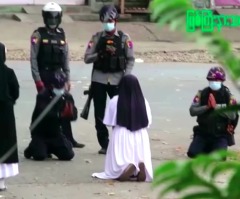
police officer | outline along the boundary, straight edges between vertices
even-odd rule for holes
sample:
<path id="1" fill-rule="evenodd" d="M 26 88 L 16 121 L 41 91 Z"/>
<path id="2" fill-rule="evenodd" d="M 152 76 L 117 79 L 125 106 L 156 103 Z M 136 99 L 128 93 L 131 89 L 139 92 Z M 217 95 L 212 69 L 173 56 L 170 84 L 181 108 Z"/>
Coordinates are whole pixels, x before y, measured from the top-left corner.
<path id="1" fill-rule="evenodd" d="M 66 88 L 69 92 L 70 88 L 70 83 L 69 79 L 70 77 L 68 43 L 67 45 L 65 34 L 63 29 L 59 27 L 61 22 L 62 14 L 62 9 L 58 4 L 53 2 L 49 2 L 44 6 L 42 10 L 42 14 L 45 25 L 45 27 L 40 27 L 34 31 L 31 37 L 31 53 L 30 57 L 32 76 L 35 82 L 36 87 L 38 92 L 41 92 L 45 88 L 49 87 L 50 83 L 50 78 L 53 72 L 62 71 L 66 74 L 67 78 Z M 63 127 L 66 128 L 66 136 L 72 143 L 74 147 L 81 148 L 85 146 L 76 142 L 73 137 L 72 133 L 71 124 L 68 122 L 63 124 Z"/>
<path id="2" fill-rule="evenodd" d="M 65 137 L 64 133 L 65 129 L 62 126 L 62 121 L 76 121 L 78 116 L 74 101 L 72 95 L 66 91 L 64 88 L 66 80 L 66 75 L 62 72 L 57 73 L 51 78 L 52 86 L 37 94 L 36 103 L 33 113 L 32 117 L 32 121 L 31 125 L 33 126 L 35 121 L 40 115 L 49 105 L 56 97 L 60 97 L 57 101 L 50 109 L 44 117 L 36 126 L 31 129 L 31 135 L 32 139 L 29 145 L 24 152 L 24 156 L 29 160 L 32 156 L 34 160 L 45 160 L 49 154 L 53 154 L 57 156 L 61 160 L 71 160 L 74 156 L 71 142 Z"/>
<path id="3" fill-rule="evenodd" d="M 95 120 L 95 129 L 96 127 L 98 141 L 101 147 L 98 154 L 105 154 L 108 146 L 108 138 L 109 136 L 107 127 L 102 122 L 104 115 L 106 104 L 107 94 L 111 98 L 118 93 L 118 85 L 123 75 L 130 74 L 133 68 L 135 60 L 134 56 L 133 47 L 133 43 L 128 35 L 121 31 L 117 30 L 116 26 L 119 15 L 118 11 L 116 7 L 112 5 L 106 5 L 101 8 L 99 15 L 101 23 L 102 21 L 103 30 L 93 35 L 89 42 L 85 53 L 84 60 L 86 64 L 93 63 L 92 80 L 91 88 L 93 93 L 94 110 Z"/>
<path id="4" fill-rule="evenodd" d="M 194 96 L 193 102 L 190 108 L 190 116 L 197 116 L 197 121 L 198 125 L 193 128 L 194 134 L 193 139 L 188 150 L 187 155 L 191 158 L 193 158 L 200 154 L 213 152 L 220 149 L 227 150 L 228 146 L 231 146 L 235 144 L 234 139 L 234 129 L 236 128 L 238 121 L 238 112 L 217 112 L 217 109 L 233 105 L 236 105 L 236 99 L 232 95 L 227 87 L 223 83 L 226 77 L 224 70 L 220 67 L 212 67 L 209 71 L 207 75 L 207 79 L 209 82 L 209 86 L 199 91 L 195 97 Z"/>

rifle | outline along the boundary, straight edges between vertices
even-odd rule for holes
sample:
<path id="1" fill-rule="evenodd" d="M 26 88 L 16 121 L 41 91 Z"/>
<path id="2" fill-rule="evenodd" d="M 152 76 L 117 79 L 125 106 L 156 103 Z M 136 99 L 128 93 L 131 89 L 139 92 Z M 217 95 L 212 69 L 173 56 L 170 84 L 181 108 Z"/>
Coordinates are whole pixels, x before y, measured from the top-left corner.
<path id="1" fill-rule="evenodd" d="M 80 117 L 81 117 L 86 120 L 88 119 L 89 112 L 91 104 L 91 101 L 93 97 L 92 88 L 91 90 L 91 85 L 90 85 L 88 90 L 84 90 L 83 94 L 86 95 L 88 95 L 88 97 L 83 109 L 80 115 Z"/>

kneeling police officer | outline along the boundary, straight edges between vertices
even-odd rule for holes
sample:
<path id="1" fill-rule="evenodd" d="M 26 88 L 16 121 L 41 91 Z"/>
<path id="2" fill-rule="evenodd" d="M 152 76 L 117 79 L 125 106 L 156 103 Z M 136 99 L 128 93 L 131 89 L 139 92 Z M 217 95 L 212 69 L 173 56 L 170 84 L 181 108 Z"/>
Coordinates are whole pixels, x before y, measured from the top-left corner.
<path id="1" fill-rule="evenodd" d="M 66 82 L 66 77 L 64 73 L 56 73 L 52 79 L 51 86 L 53 87 L 45 89 L 43 92 L 37 94 L 36 103 L 33 113 L 32 117 L 31 130 L 31 135 L 32 139 L 29 145 L 24 152 L 24 156 L 28 159 L 32 157 L 36 160 L 44 160 L 52 154 L 56 155 L 60 160 L 71 160 L 74 156 L 71 142 L 65 137 L 64 133 L 65 129 L 61 127 L 63 121 L 76 121 L 78 116 L 77 112 L 72 95 L 65 91 L 64 87 Z M 50 107 L 47 113 L 40 122 L 36 125 L 34 125 L 35 120 L 39 117 L 44 110 L 48 108 L 49 104 L 57 97 L 57 101 Z"/>
<path id="2" fill-rule="evenodd" d="M 190 145 L 187 154 L 191 158 L 193 158 L 200 154 L 207 154 L 221 149 L 223 150 L 227 150 L 228 146 L 231 146 L 235 144 L 234 137 L 234 130 L 237 126 L 239 117 L 237 111 L 231 112 L 223 112 L 223 113 L 216 111 L 220 108 L 236 105 L 237 103 L 236 99 L 232 95 L 229 90 L 223 83 L 225 81 L 226 77 L 225 73 L 222 67 L 212 67 L 209 71 L 207 75 L 207 79 L 209 82 L 209 86 L 199 91 L 195 97 L 194 96 L 193 102 L 190 108 L 190 112 L 191 116 L 197 116 L 197 121 L 198 125 L 193 128 L 194 133 L 193 140 Z"/>

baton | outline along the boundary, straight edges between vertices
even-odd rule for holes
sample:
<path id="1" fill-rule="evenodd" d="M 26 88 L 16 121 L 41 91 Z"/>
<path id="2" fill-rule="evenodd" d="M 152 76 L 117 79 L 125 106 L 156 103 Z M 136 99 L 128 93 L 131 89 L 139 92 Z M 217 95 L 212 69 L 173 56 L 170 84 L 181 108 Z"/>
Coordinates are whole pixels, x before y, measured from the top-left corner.
<path id="1" fill-rule="evenodd" d="M 31 132 L 40 122 L 46 115 L 50 110 L 56 103 L 60 98 L 62 95 L 58 95 L 60 96 L 55 96 L 54 98 L 48 105 L 41 113 L 35 121 L 34 119 L 34 121 L 30 127 Z"/>

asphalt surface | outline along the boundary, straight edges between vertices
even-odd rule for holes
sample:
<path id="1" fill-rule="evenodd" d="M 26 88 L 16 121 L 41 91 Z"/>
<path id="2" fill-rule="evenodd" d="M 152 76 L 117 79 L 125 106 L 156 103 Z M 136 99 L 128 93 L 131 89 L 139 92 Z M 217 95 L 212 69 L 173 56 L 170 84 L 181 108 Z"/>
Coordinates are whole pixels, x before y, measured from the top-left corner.
<path id="1" fill-rule="evenodd" d="M 69 162 L 63 162 L 55 160 L 49 160 L 42 162 L 37 162 L 24 159 L 23 152 L 30 140 L 30 135 L 29 128 L 31 116 L 35 104 L 36 90 L 31 75 L 29 62 L 22 61 L 18 62 L 8 61 L 7 65 L 14 69 L 20 84 L 20 97 L 15 107 L 15 112 L 17 127 L 20 164 L 20 174 L 16 177 L 7 180 L 9 191 L 1 194 L 2 198 L 33 199 L 31 198 L 44 199 L 50 199 L 54 198 L 63 199 L 69 198 L 73 199 L 86 198 L 119 198 L 123 199 L 144 198 L 156 198 L 156 192 L 151 192 L 151 184 L 147 183 L 117 183 L 92 179 L 90 175 L 94 172 L 104 171 L 104 156 L 96 154 L 99 148 L 94 127 L 93 108 L 92 104 L 89 118 L 87 121 L 80 118 L 72 124 L 75 138 L 80 142 L 85 143 L 86 147 L 82 149 L 75 149 L 76 154 L 73 160 Z M 136 63 L 133 73 L 138 77 L 145 96 L 148 100 L 152 109 L 153 121 L 152 125 L 149 131 L 149 135 L 151 139 L 152 159 L 154 168 L 164 160 L 184 158 L 186 150 L 191 140 L 192 128 L 195 123 L 195 118 L 191 118 L 189 114 L 189 107 L 194 96 L 198 90 L 209 84 L 205 78 L 208 71 L 212 64 L 168 63 L 150 64 L 140 63 Z M 72 92 L 77 106 L 80 112 L 85 103 L 86 97 L 82 94 L 84 89 L 88 88 L 90 81 L 91 65 L 86 65 L 81 62 L 71 62 L 71 68 Z M 240 95 L 231 82 L 227 80 L 225 85 L 229 86 L 233 94 L 239 99 Z M 240 135 L 236 135 L 237 143 Z M 238 149 L 238 146 L 234 146 L 233 149 Z"/>

